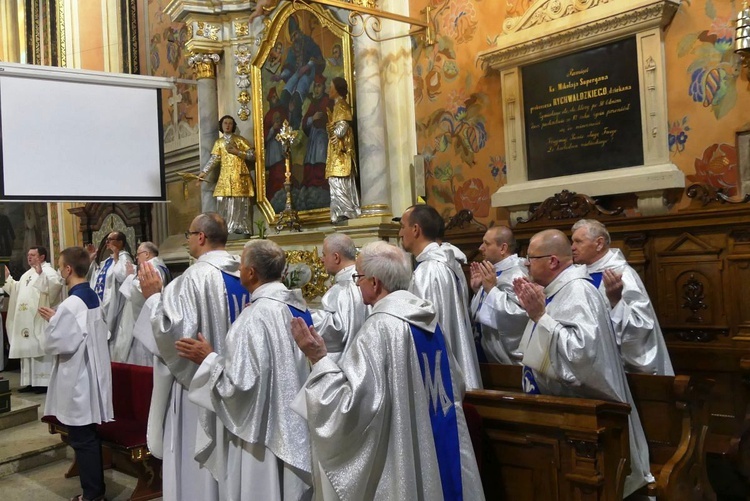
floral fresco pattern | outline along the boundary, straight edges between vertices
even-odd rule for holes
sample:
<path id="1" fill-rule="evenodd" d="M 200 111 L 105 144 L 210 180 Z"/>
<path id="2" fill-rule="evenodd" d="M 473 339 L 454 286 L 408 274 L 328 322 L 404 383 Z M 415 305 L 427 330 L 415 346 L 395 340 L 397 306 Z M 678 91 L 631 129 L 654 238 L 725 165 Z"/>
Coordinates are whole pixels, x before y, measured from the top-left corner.
<path id="1" fill-rule="evenodd" d="M 493 41 L 503 37 L 502 26 L 506 18 L 522 16 L 535 0 L 411 0 L 410 14 L 421 18 L 425 7 L 430 6 L 436 43 L 428 47 L 418 40 L 413 40 L 414 83 L 418 152 L 424 157 L 427 188 L 427 201 L 445 215 L 452 215 L 462 208 L 469 208 L 484 222 L 506 215 L 491 207 L 490 195 L 507 182 L 507 169 L 502 110 L 499 104 L 502 97 L 499 75 L 483 70 L 477 63 L 477 54 L 490 48 Z M 738 169 L 734 135 L 747 121 L 746 109 L 750 109 L 750 86 L 742 85 L 746 78 L 732 52 L 732 20 L 738 9 L 738 0 L 683 0 L 678 13 L 666 30 L 665 48 L 670 119 L 668 142 L 671 159 L 687 176 L 688 182 L 702 182 L 730 190 L 738 190 Z"/>
<path id="2" fill-rule="evenodd" d="M 737 149 L 733 146 L 726 144 L 714 144 L 706 149 L 703 154 L 702 158 L 695 158 L 695 174 L 686 176 L 688 180 L 693 183 L 700 183 L 724 190 L 727 195 L 732 196 L 737 195 L 739 179 L 738 176 L 738 160 Z"/>
<path id="3" fill-rule="evenodd" d="M 713 0 L 705 0 L 705 13 L 711 22 L 708 29 L 700 32 L 687 34 L 681 40 L 678 47 L 678 57 L 691 55 L 695 58 L 688 68 L 690 76 L 688 92 L 692 99 L 712 111 L 716 118 L 722 118 L 735 106 L 737 98 L 737 89 L 736 82 L 741 70 L 739 58 L 733 53 L 734 14 L 735 8 L 723 15 L 718 14 Z"/>
<path id="4" fill-rule="evenodd" d="M 669 149 L 671 154 L 675 154 L 682 153 L 685 149 L 688 138 L 688 133 L 691 129 L 688 123 L 688 117 L 684 116 L 681 120 L 670 122 L 668 134 Z"/>

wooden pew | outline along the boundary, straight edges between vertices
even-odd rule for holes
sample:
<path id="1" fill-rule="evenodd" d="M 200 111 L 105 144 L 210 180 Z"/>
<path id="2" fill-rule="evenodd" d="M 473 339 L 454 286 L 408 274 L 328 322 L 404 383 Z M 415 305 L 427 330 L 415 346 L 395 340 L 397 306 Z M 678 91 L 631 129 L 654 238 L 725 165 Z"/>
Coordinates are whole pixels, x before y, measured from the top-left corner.
<path id="1" fill-rule="evenodd" d="M 513 500 L 536 501 L 561 500 L 621 501 L 625 476 L 629 473 L 628 418 L 631 408 L 626 404 L 593 400 L 483 390 L 468 392 L 465 398 L 465 407 L 473 406 L 482 417 L 483 446 L 480 455 L 483 486 L 487 500 Z"/>
<path id="2" fill-rule="evenodd" d="M 708 430 L 708 399 L 713 383 L 707 380 L 685 376 L 655 376 L 628 374 L 628 382 L 648 441 L 652 475 L 657 479 L 642 492 L 666 501 L 711 500 L 716 498 L 707 478 L 705 464 L 705 442 Z M 485 388 L 510 392 L 519 392 L 522 372 L 521 367 L 496 364 L 481 364 L 481 371 Z"/>

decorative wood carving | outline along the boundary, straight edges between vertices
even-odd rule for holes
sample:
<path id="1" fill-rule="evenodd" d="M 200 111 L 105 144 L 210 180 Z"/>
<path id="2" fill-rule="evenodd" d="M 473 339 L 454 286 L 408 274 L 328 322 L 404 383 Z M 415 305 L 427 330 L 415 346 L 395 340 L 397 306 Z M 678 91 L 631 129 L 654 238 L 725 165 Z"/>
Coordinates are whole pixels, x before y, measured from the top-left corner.
<path id="1" fill-rule="evenodd" d="M 709 330 L 689 329 L 687 330 L 680 330 L 674 331 L 675 336 L 684 342 L 691 342 L 708 343 L 714 341 L 717 337 L 717 331 Z"/>
<path id="2" fill-rule="evenodd" d="M 568 439 L 567 442 L 573 447 L 575 451 L 577 456 L 590 459 L 596 459 L 598 451 L 600 450 L 599 444 L 595 442 L 580 440 Z"/>
<path id="3" fill-rule="evenodd" d="M 152 220 L 151 216 L 152 204 L 148 203 L 123 203 L 119 204 L 93 203 L 87 203 L 82 207 L 67 209 L 70 213 L 79 217 L 81 234 L 84 242 L 92 242 L 94 233 L 102 228 L 104 222 L 108 215 L 115 214 L 122 219 L 126 226 L 134 228 L 135 243 L 152 240 Z"/>
<path id="4" fill-rule="evenodd" d="M 450 218 L 445 227 L 446 231 L 454 229 L 462 229 L 473 225 L 485 231 L 487 230 L 487 226 L 481 223 L 475 219 L 471 210 L 463 209 L 457 213 L 457 214 Z"/>
<path id="5" fill-rule="evenodd" d="M 727 203 L 732 204 L 741 204 L 750 202 L 750 194 L 745 195 L 744 197 L 740 199 L 727 195 L 723 188 L 717 188 L 702 184 L 693 184 L 686 189 L 686 195 L 690 198 L 699 200 L 704 207 L 713 203 L 719 203 L 723 204 Z"/>
<path id="6" fill-rule="evenodd" d="M 608 210 L 600 205 L 597 200 L 590 197 L 584 194 L 579 194 L 567 190 L 563 190 L 538 205 L 532 205 L 530 210 L 531 214 L 528 219 L 517 218 L 517 223 L 525 223 L 546 218 L 552 220 L 577 219 L 583 218 L 589 215 L 593 211 L 596 216 L 615 216 L 623 214 L 623 208 L 619 207 L 613 210 Z"/>
<path id="7" fill-rule="evenodd" d="M 696 279 L 694 274 L 691 274 L 690 277 L 684 285 L 683 283 L 683 303 L 681 307 L 685 309 L 689 309 L 692 313 L 686 320 L 691 323 L 703 323 L 703 317 L 698 313 L 702 310 L 708 309 L 708 305 L 705 302 L 704 286 L 702 282 Z"/>

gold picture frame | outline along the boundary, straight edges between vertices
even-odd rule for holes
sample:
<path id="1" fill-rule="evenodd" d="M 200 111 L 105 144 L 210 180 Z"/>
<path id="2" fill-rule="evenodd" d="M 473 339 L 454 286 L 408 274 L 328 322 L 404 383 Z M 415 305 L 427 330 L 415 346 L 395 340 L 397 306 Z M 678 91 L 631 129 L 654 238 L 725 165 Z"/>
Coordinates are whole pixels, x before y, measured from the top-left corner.
<path id="1" fill-rule="evenodd" d="M 251 65 L 254 135 L 256 150 L 256 192 L 257 204 L 270 225 L 275 224 L 279 213 L 284 209 L 285 195 L 283 187 L 285 164 L 281 148 L 275 136 L 284 120 L 288 120 L 293 129 L 298 130 L 297 139 L 291 148 L 292 191 L 294 207 L 298 212 L 302 225 L 330 222 L 330 196 L 325 175 L 325 152 L 327 148 L 326 118 L 313 118 L 317 112 L 332 108 L 333 104 L 327 93 L 331 80 L 335 77 L 343 77 L 347 82 L 349 90 L 347 100 L 356 116 L 351 37 L 347 26 L 336 19 L 331 12 L 317 4 L 311 5 L 294 2 L 283 7 L 269 23 L 267 35 Z"/>

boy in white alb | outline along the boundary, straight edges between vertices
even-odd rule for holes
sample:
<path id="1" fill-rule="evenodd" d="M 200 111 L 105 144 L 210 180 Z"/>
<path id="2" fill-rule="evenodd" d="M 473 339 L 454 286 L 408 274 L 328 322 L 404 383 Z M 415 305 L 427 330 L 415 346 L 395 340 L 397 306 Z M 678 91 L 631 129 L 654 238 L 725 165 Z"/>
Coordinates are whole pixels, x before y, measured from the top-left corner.
<path id="1" fill-rule="evenodd" d="M 108 330 L 103 317 L 98 297 L 85 278 L 90 262 L 88 252 L 79 247 L 71 247 L 62 251 L 59 260 L 59 271 L 67 286 L 69 297 L 58 306 L 57 311 L 44 307 L 39 309 L 39 315 L 50 322 L 45 331 L 45 352 L 53 357 L 53 365 L 45 408 L 45 415 L 55 415 L 59 421 L 68 427 L 69 441 L 75 451 L 80 473 L 80 480 L 83 493 L 72 499 L 82 501 L 104 499 L 105 490 L 100 442 L 95 425 L 114 420 L 112 399 L 111 370 L 107 339 Z"/>

